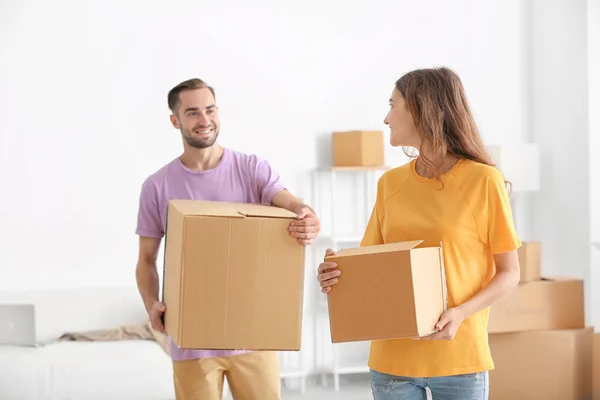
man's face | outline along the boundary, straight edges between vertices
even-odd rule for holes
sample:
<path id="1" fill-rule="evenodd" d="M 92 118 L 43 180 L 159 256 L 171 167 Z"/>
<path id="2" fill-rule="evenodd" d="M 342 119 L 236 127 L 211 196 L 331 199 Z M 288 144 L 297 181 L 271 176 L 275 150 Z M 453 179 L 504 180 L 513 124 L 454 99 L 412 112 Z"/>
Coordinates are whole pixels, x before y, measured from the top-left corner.
<path id="1" fill-rule="evenodd" d="M 211 147 L 216 141 L 219 131 L 219 124 L 218 109 L 215 103 L 215 98 L 208 88 L 188 90 L 179 93 L 179 105 L 175 115 L 171 115 L 171 121 L 174 127 L 180 130 L 183 138 L 192 147 L 200 149 Z"/>

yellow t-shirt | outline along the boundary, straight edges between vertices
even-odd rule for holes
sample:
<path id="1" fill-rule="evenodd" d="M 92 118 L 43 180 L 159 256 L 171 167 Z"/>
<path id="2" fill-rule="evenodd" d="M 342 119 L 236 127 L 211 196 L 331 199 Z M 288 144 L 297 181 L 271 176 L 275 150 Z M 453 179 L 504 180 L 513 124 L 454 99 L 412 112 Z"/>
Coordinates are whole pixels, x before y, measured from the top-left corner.
<path id="1" fill-rule="evenodd" d="M 376 203 L 360 246 L 415 240 L 425 240 L 419 247 L 431 247 L 443 244 L 448 293 L 448 306 L 452 308 L 468 300 L 476 294 L 490 281 L 494 273 L 494 254 L 511 251 L 519 248 L 521 243 L 514 229 L 508 194 L 502 174 L 496 168 L 461 158 L 452 169 L 440 177 L 441 181 L 422 177 L 415 170 L 416 160 L 387 172 L 379 179 Z M 431 377 L 455 375 L 486 371 L 494 368 L 488 342 L 488 308 L 471 316 L 464 321 L 452 341 L 399 339 L 389 340 L 376 340 L 371 343 L 369 367 L 380 372 L 398 376 L 419 377 Z"/>

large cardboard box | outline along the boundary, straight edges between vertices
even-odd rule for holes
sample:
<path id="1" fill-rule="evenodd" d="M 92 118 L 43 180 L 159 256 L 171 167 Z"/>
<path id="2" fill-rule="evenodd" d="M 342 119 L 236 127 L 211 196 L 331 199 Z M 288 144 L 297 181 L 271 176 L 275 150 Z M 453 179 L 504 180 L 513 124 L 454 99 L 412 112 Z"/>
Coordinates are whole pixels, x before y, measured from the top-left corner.
<path id="1" fill-rule="evenodd" d="M 490 346 L 495 367 L 490 373 L 490 400 L 575 400 L 590 399 L 592 388 L 591 374 L 592 370 L 592 328 L 576 330 L 533 331 L 490 335 Z"/>
<path id="2" fill-rule="evenodd" d="M 593 393 L 592 400 L 600 400 L 600 333 L 595 333 L 593 337 L 592 375 L 592 385 Z"/>
<path id="3" fill-rule="evenodd" d="M 335 167 L 377 167 L 385 165 L 384 156 L 384 137 L 382 131 L 346 131 L 342 132 L 333 132 L 332 137 L 332 165 Z"/>
<path id="4" fill-rule="evenodd" d="M 209 349 L 292 350 L 300 350 L 301 342 L 305 248 L 289 235 L 288 225 L 296 215 L 282 208 L 248 204 L 174 200 L 169 203 L 165 253 L 164 300 L 166 304 L 165 323 L 167 332 L 179 347 Z"/>
<path id="5" fill-rule="evenodd" d="M 326 260 L 335 262 L 341 272 L 339 281 L 328 294 L 328 301 L 331 337 L 334 343 L 381 339 L 423 336 L 432 333 L 435 325 L 447 307 L 447 294 L 442 251 L 442 247 L 414 248 L 423 241 L 404 242 L 340 250 L 337 254 L 326 258 Z"/>
<path id="6" fill-rule="evenodd" d="M 518 250 L 518 255 L 520 267 L 520 283 L 525 283 L 541 280 L 541 250 L 542 246 L 541 242 L 523 242 L 521 247 Z"/>
<path id="7" fill-rule="evenodd" d="M 518 285 L 512 292 L 491 307 L 488 328 L 489 333 L 513 332 L 535 330 L 568 329 L 580 329 L 585 327 L 584 312 L 584 294 L 583 281 L 578 279 L 554 277 Z"/>

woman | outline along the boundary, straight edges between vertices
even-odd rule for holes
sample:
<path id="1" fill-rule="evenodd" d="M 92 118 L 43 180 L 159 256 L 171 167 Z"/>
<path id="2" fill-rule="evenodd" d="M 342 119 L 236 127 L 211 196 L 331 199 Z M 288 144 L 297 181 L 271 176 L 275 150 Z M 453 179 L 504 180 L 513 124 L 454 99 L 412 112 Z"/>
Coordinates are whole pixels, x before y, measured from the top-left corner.
<path id="1" fill-rule="evenodd" d="M 360 246 L 424 239 L 422 246 L 438 246 L 443 243 L 448 293 L 448 310 L 440 317 L 435 333 L 420 339 L 375 340 L 371 344 L 369 363 L 374 400 L 402 399 L 417 400 L 426 399 L 426 386 L 430 389 L 433 399 L 454 400 L 479 400 L 488 398 L 488 371 L 494 367 L 489 348 L 487 329 L 489 306 L 518 285 L 520 276 L 517 250 L 521 243 L 514 229 L 506 185 L 502 175 L 494 166 L 487 154 L 469 108 L 460 78 L 448 68 L 418 70 L 408 73 L 397 81 L 390 100 L 391 108 L 384 122 L 391 128 L 391 145 L 417 148 L 419 156 L 407 164 L 386 172 L 378 181 L 377 200 Z M 328 293 L 342 276 L 334 263 L 324 261 L 319 267 L 318 279 L 324 293 Z M 335 254 L 329 248 L 326 254 Z"/>

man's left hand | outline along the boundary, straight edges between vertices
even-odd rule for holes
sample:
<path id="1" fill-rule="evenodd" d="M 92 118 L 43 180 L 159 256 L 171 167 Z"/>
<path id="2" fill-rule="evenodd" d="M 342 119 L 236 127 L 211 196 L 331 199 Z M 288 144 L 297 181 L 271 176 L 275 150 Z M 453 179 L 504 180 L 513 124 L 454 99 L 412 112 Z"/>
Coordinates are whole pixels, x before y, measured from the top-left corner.
<path id="1" fill-rule="evenodd" d="M 320 221 L 312 210 L 307 205 L 299 205 L 297 210 L 293 210 L 297 215 L 297 220 L 291 222 L 289 228 L 290 235 L 298 240 L 298 242 L 304 245 L 308 245 L 312 243 L 317 236 L 320 230 Z"/>
<path id="2" fill-rule="evenodd" d="M 456 334 L 465 317 L 464 313 L 458 308 L 451 308 L 443 313 L 435 327 L 437 331 L 427 336 L 422 337 L 416 340 L 452 340 Z"/>

